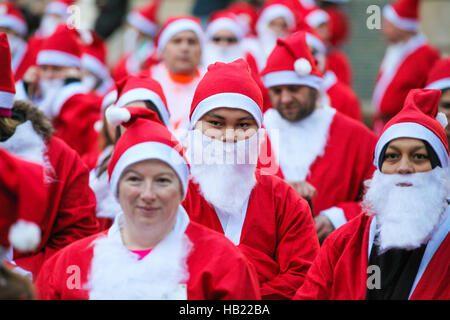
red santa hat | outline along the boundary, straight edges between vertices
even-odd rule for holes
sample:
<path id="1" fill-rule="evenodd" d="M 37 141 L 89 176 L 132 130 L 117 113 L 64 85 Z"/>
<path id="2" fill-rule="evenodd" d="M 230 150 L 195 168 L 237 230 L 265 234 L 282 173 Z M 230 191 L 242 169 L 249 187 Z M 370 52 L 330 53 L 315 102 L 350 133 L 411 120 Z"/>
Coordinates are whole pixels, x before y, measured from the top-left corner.
<path id="1" fill-rule="evenodd" d="M 110 73 L 107 64 L 107 47 L 105 41 L 98 36 L 94 31 L 87 31 L 88 37 L 87 43 L 84 43 L 82 54 L 81 63 L 83 68 L 91 72 L 99 78 L 102 79 L 106 79 L 110 77 Z"/>
<path id="2" fill-rule="evenodd" d="M 42 222 L 35 219 L 42 216 L 40 211 L 47 207 L 43 203 L 49 193 L 44 183 L 44 168 L 40 165 L 22 159 L 12 155 L 1 148 L 0 150 L 0 256 L 0 261 L 4 259 L 6 251 L 11 244 L 13 248 L 24 252 L 33 251 L 37 248 L 41 241 L 41 230 L 39 225 Z"/>
<path id="3" fill-rule="evenodd" d="M 107 92 L 103 97 L 102 102 L 102 106 L 101 104 L 102 110 L 104 110 L 109 106 L 113 104 L 114 104 L 117 99 L 118 95 L 117 89 L 115 85 L 113 85 Z"/>
<path id="4" fill-rule="evenodd" d="M 203 43 L 204 34 L 202 28 L 200 20 L 194 17 L 186 16 L 175 16 L 167 19 L 165 23 L 162 27 L 158 35 L 157 40 L 157 49 L 158 53 L 161 53 L 165 47 L 168 41 L 176 34 L 183 31 L 193 31 L 197 36 L 201 44 Z"/>
<path id="5" fill-rule="evenodd" d="M 375 150 L 374 164 L 378 167 L 379 158 L 384 147 L 391 141 L 398 138 L 413 138 L 427 141 L 436 153 L 441 163 L 444 168 L 448 167 L 448 154 L 449 152 L 446 133 L 444 128 L 447 124 L 446 117 L 441 113 L 438 114 L 438 106 L 441 95 L 440 90 L 428 89 L 412 89 L 409 93 L 406 99 L 402 110 L 386 124 L 378 141 Z"/>
<path id="6" fill-rule="evenodd" d="M 20 11 L 13 2 L 6 2 L 4 3 L 0 3 L 0 27 L 7 28 L 11 29 L 20 34 L 21 36 L 25 36 L 28 30 L 26 21 L 24 17 Z"/>
<path id="7" fill-rule="evenodd" d="M 143 33 L 151 37 L 152 37 L 157 33 L 158 29 L 157 14 L 161 1 L 162 0 L 155 0 L 143 7 L 138 10 L 133 11 L 127 15 L 127 22 L 136 28 Z"/>
<path id="8" fill-rule="evenodd" d="M 322 75 L 310 50 L 307 44 L 305 32 L 301 31 L 294 34 L 286 38 L 277 40 L 277 44 L 267 60 L 266 66 L 261 73 L 263 81 L 267 88 L 280 85 L 303 85 L 311 87 L 320 91 L 323 80 Z"/>
<path id="9" fill-rule="evenodd" d="M 304 22 L 300 22 L 297 28 L 297 32 L 304 31 L 306 35 L 306 41 L 309 47 L 313 48 L 322 54 L 326 54 L 327 52 L 326 46 L 323 40 L 316 30 L 314 29 L 309 25 L 306 22 L 302 21 Z"/>
<path id="10" fill-rule="evenodd" d="M 37 56 L 37 65 L 53 65 L 57 66 L 81 68 L 81 63 L 82 49 L 78 34 L 75 29 L 70 29 L 66 24 L 61 24 L 60 23 L 53 34 L 44 40 Z"/>
<path id="11" fill-rule="evenodd" d="M 387 5 L 383 9 L 383 14 L 384 18 L 388 20 L 392 23 L 399 28 L 407 31 L 416 32 L 419 28 L 419 0 L 399 0 Z"/>
<path id="12" fill-rule="evenodd" d="M 54 14 L 59 15 L 65 18 L 68 14 L 68 8 L 76 2 L 76 0 L 53 0 L 46 6 L 45 10 L 45 14 Z"/>
<path id="13" fill-rule="evenodd" d="M 129 120 L 120 124 L 128 129 L 121 136 L 116 143 L 108 168 L 111 189 L 116 196 L 118 189 L 118 183 L 123 173 L 128 166 L 141 161 L 153 159 L 157 159 L 166 163 L 175 171 L 179 178 L 181 183 L 184 195 L 186 195 L 189 178 L 189 165 L 184 155 L 182 146 L 165 126 L 160 122 L 156 113 L 146 108 L 138 107 L 126 107 L 121 109 L 126 110 L 130 115 Z"/>
<path id="14" fill-rule="evenodd" d="M 438 60 L 434 65 L 430 71 L 428 75 L 428 81 L 427 79 L 426 89 L 433 89 L 444 90 L 450 88 L 450 56 L 449 58 Z"/>
<path id="15" fill-rule="evenodd" d="M 258 18 L 258 12 L 256 8 L 251 5 L 246 3 L 240 2 L 241 3 L 236 3 L 228 7 L 227 11 L 237 16 L 238 19 L 243 27 L 246 34 L 255 34 L 255 28 L 256 22 Z"/>
<path id="16" fill-rule="evenodd" d="M 214 34 L 221 30 L 229 30 L 235 35 L 238 40 L 240 40 L 244 37 L 245 33 L 241 23 L 238 19 L 233 13 L 225 11 L 221 11 L 214 14 L 211 18 L 207 26 L 205 31 L 206 35 L 209 39 L 213 38 Z"/>
<path id="17" fill-rule="evenodd" d="M 132 75 L 129 75 L 116 83 L 117 91 L 117 99 L 115 103 L 115 108 L 109 108 L 107 111 L 107 118 L 109 122 L 115 126 L 127 121 L 131 118 L 131 114 L 128 113 L 126 108 L 121 108 L 128 104 L 135 101 L 150 101 L 155 105 L 162 118 L 162 122 L 167 126 L 169 122 L 170 113 L 167 107 L 167 102 L 161 85 L 154 79 L 147 77 L 146 78 Z"/>
<path id="18" fill-rule="evenodd" d="M 202 116 L 212 110 L 220 107 L 241 109 L 246 111 L 252 115 L 260 128 L 264 117 L 262 112 L 263 106 L 263 97 L 261 91 L 253 77 L 246 61 L 241 58 L 233 62 L 227 63 L 217 62 L 208 66 L 208 70 L 199 83 L 196 89 L 191 106 L 190 119 L 191 130 Z"/>
<path id="19" fill-rule="evenodd" d="M 280 17 L 284 18 L 287 24 L 289 29 L 295 28 L 296 24 L 296 16 L 294 10 L 289 1 L 285 0 L 268 0 L 264 5 L 260 12 L 258 19 L 256 23 L 256 29 L 259 30 L 264 26 L 266 26 L 273 20 Z"/>
<path id="20" fill-rule="evenodd" d="M 11 117 L 11 110 L 13 106 L 15 94 L 15 88 L 14 77 L 12 72 L 11 63 L 11 55 L 10 48 L 7 36 L 5 33 L 0 33 L 0 69 L 1 73 L 0 80 L 0 116 Z"/>
<path id="21" fill-rule="evenodd" d="M 329 22 L 330 18 L 327 12 L 323 10 L 316 6 L 313 7 L 308 9 L 303 12 L 303 16 L 304 20 L 307 24 L 313 28 L 316 28 L 325 23 Z"/>

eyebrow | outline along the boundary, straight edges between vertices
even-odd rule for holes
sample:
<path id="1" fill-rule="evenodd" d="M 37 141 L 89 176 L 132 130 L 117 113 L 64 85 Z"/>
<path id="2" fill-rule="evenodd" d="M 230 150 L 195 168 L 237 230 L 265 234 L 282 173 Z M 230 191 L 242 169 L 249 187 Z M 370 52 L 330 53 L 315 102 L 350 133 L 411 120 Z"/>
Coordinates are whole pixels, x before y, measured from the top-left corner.
<path id="1" fill-rule="evenodd" d="M 425 149 L 426 150 L 425 146 L 418 146 L 414 147 L 411 151 L 414 152 L 421 149 Z M 394 145 L 393 146 L 389 145 L 387 149 L 391 148 L 398 152 L 400 152 L 400 149 Z"/>
<path id="2" fill-rule="evenodd" d="M 207 113 L 206 115 L 210 117 L 218 118 L 218 119 L 222 120 L 226 120 L 226 118 L 217 114 L 213 113 Z M 254 121 L 254 119 L 251 115 L 249 116 L 245 116 L 237 119 L 237 121 L 249 120 Z"/>

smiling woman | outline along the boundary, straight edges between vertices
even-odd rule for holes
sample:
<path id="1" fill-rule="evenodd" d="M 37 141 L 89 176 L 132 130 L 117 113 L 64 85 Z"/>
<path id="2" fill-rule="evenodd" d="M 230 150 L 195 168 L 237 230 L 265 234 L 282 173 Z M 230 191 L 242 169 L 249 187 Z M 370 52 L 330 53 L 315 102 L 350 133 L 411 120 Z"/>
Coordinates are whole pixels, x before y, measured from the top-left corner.
<path id="1" fill-rule="evenodd" d="M 186 195 L 190 168 L 184 157 L 183 150 L 167 128 L 157 120 L 157 115 L 148 109 L 137 107 L 124 107 L 131 114 L 128 121 L 120 124 L 128 128 L 117 141 L 108 169 L 111 189 L 121 205 L 123 212 L 117 215 L 113 224 L 109 230 L 74 243 L 47 261 L 36 282 L 39 297 L 43 299 L 198 299 L 260 299 L 258 280 L 253 267 L 233 244 L 222 235 L 190 221 L 181 203 Z M 77 275 L 79 285 L 68 288 L 67 282 Z M 77 265 L 78 275 L 71 274 L 72 267 Z"/>

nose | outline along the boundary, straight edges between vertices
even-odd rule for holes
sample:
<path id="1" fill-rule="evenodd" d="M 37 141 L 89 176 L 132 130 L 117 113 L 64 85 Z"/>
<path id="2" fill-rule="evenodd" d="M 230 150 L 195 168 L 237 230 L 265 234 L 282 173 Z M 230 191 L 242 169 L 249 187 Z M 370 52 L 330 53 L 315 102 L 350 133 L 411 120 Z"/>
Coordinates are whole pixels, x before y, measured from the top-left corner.
<path id="1" fill-rule="evenodd" d="M 238 137 L 237 136 L 237 131 L 232 128 L 226 128 L 226 129 L 222 137 L 222 141 L 225 142 L 236 142 Z"/>
<path id="2" fill-rule="evenodd" d="M 410 161 L 407 157 L 402 157 L 402 158 L 399 163 L 396 171 L 397 171 L 398 174 L 409 174 L 414 173 L 414 167 Z"/>
<path id="3" fill-rule="evenodd" d="M 283 89 L 281 92 L 281 103 L 283 104 L 287 104 L 291 102 L 292 100 L 292 96 L 287 89 Z"/>
<path id="4" fill-rule="evenodd" d="M 143 185 L 140 196 L 141 196 L 141 199 L 146 202 L 151 202 L 155 200 L 156 198 L 156 194 L 154 188 L 154 187 L 151 181 L 146 181 Z"/>

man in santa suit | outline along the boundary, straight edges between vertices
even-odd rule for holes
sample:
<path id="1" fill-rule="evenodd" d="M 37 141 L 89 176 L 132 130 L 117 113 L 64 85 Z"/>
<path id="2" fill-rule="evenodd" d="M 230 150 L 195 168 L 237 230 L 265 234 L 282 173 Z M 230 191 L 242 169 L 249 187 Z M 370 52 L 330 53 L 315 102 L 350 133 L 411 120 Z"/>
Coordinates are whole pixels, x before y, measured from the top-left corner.
<path id="1" fill-rule="evenodd" d="M 323 78 L 307 45 L 305 32 L 300 32 L 284 39 L 278 39 L 277 45 L 270 56 L 262 73 L 262 77 L 271 97 L 273 108 L 264 113 L 264 125 L 267 130 L 269 141 L 267 145 L 269 153 L 260 155 L 260 165 L 264 171 L 267 166 L 273 174 L 275 166 L 279 165 L 280 171 L 277 173 L 296 189 L 299 194 L 310 201 L 318 230 L 319 240 L 323 240 L 330 232 L 361 212 L 357 202 L 360 198 L 364 180 L 370 178 L 374 168 L 371 160 L 372 150 L 376 142 L 376 136 L 361 123 L 347 117 L 323 102 L 320 89 L 323 83 Z"/>
<path id="2" fill-rule="evenodd" d="M 97 95 L 90 94 L 88 89 L 81 82 L 81 60 L 82 52 L 79 34 L 61 23 L 53 34 L 44 40 L 37 56 L 37 73 L 17 83 L 17 100 L 30 100 L 38 105 L 39 109 L 52 121 L 56 132 L 55 134 L 82 155 L 97 147 L 95 143 L 98 135 L 93 125 L 101 118 L 100 109 L 101 98 Z"/>
<path id="3" fill-rule="evenodd" d="M 6 33 L 9 41 L 12 55 L 12 62 L 11 66 L 16 80 L 19 80 L 19 73 L 17 72 L 24 60 L 24 57 L 27 50 L 27 42 L 25 39 L 28 29 L 26 21 L 22 14 L 13 2 L 0 3 L 0 33 Z"/>
<path id="4" fill-rule="evenodd" d="M 205 69 L 210 64 L 217 62 L 223 62 L 228 63 L 241 58 L 246 59 L 249 64 L 258 71 L 257 61 L 252 54 L 243 47 L 242 42 L 244 35 L 244 28 L 237 18 L 233 13 L 226 11 L 219 11 L 212 15 L 210 20 L 207 25 L 205 30 L 206 38 L 202 55 L 202 62 Z"/>
<path id="5" fill-rule="evenodd" d="M 108 170 L 112 190 L 123 210 L 115 219 L 109 230 L 76 242 L 62 250 L 46 262 L 36 282 L 38 296 L 42 299 L 96 299 L 209 300 L 228 299 L 249 300 L 260 299 L 257 278 L 253 267 L 236 247 L 222 235 L 190 220 L 181 203 L 187 192 L 189 176 L 189 166 L 183 154 L 183 149 L 171 133 L 158 119 L 156 112 L 140 107 L 114 108 L 116 112 L 109 113 L 115 120 L 122 119 L 121 125 L 128 127 L 117 142 Z M 76 272 L 76 280 L 68 269 Z"/>
<path id="6" fill-rule="evenodd" d="M 372 99 L 372 103 L 375 110 L 373 128 L 376 134 L 380 133 L 384 126 L 400 109 L 409 91 L 415 88 L 423 88 L 426 84 L 428 73 L 440 56 L 439 52 L 428 43 L 426 37 L 419 33 L 419 0 L 398 0 L 383 8 L 383 32 L 388 44 L 384 57 L 379 68 Z"/>
<path id="7" fill-rule="evenodd" d="M 163 25 L 157 38 L 157 54 L 162 61 L 149 69 L 149 75 L 160 83 L 166 97 L 169 110 L 171 117 L 169 123 L 169 129 L 173 131 L 177 137 L 182 138 L 188 128 L 189 120 L 189 107 L 197 85 L 204 73 L 201 63 L 202 50 L 204 39 L 204 34 L 199 20 L 195 18 L 187 16 L 175 16 L 166 20 L 165 24 Z"/>
<path id="8" fill-rule="evenodd" d="M 338 111 L 358 121 L 362 121 L 361 103 L 353 89 L 339 79 L 333 71 L 328 68 L 328 62 L 325 44 L 317 33 L 312 28 L 307 25 L 303 25 L 299 31 L 305 31 L 307 43 L 310 48 L 313 55 L 318 60 L 318 66 L 323 75 L 323 84 L 322 89 L 325 94 L 325 96 L 328 100 L 329 105 L 336 109 Z"/>
<path id="9" fill-rule="evenodd" d="M 159 29 L 157 16 L 161 0 L 152 0 L 149 4 L 131 12 L 127 16 L 127 23 L 125 31 L 123 35 L 123 54 L 112 68 L 112 76 L 116 82 L 129 75 L 134 74 L 146 69 L 149 67 L 148 63 L 156 63 L 152 57 L 155 53 L 154 39 Z"/>
<path id="10" fill-rule="evenodd" d="M 30 161 L 37 162 L 45 168 L 45 182 L 51 196 L 51 201 L 43 201 L 42 206 L 45 210 L 41 213 L 36 208 L 34 217 L 42 230 L 41 239 L 34 251 L 27 253 L 15 252 L 12 258 L 18 266 L 30 272 L 36 277 L 43 262 L 54 253 L 63 247 L 80 238 L 96 233 L 98 227 L 95 217 L 95 197 L 88 184 L 89 179 L 87 170 L 76 152 L 61 140 L 53 135 L 53 127 L 47 118 L 37 109 L 27 102 L 21 101 L 14 102 L 14 84 L 10 64 L 11 58 L 6 35 L 0 33 L 0 67 L 3 75 L 0 79 L 0 138 L 0 148 L 6 149 L 13 154 Z"/>
<path id="11" fill-rule="evenodd" d="M 59 24 L 66 24 L 71 13 L 69 7 L 76 2 L 73 0 L 51 0 L 46 7 L 38 29 L 27 41 L 27 47 L 21 62 L 15 71 L 15 80 L 18 81 L 24 77 L 29 68 L 35 66 L 37 55 L 44 39 L 50 36 L 56 29 Z"/>
<path id="12" fill-rule="evenodd" d="M 366 299 L 370 300 L 443 299 L 450 300 L 450 285 L 448 281 L 450 274 L 450 212 L 448 204 L 449 179 L 447 171 L 448 163 L 448 147 L 445 131 L 443 127 L 446 123 L 444 114 L 438 116 L 444 123 L 436 121 L 440 92 L 436 90 L 415 89 L 410 91 L 402 110 L 387 123 L 376 145 L 374 163 L 377 168 L 365 194 L 363 203 L 367 211 L 336 231 L 326 239 L 317 258 L 310 269 L 307 278 L 296 294 L 296 299 Z"/>
<path id="13" fill-rule="evenodd" d="M 192 104 L 191 113 L 190 135 L 187 140 L 187 155 L 190 160 L 192 177 L 186 198 L 183 203 L 191 219 L 223 234 L 238 246 L 255 267 L 259 277 L 262 299 L 290 299 L 301 284 L 311 262 L 317 254 L 319 246 L 311 213 L 306 201 L 298 195 L 294 189 L 280 179 L 272 175 L 265 175 L 256 169 L 259 147 L 263 135 L 260 129 L 262 124 L 262 95 L 249 70 L 246 62 L 241 59 L 228 64 L 218 62 L 208 67 L 208 71 L 198 85 Z"/>
<path id="14" fill-rule="evenodd" d="M 257 34 L 257 43 L 249 41 L 246 42 L 247 47 L 257 60 L 257 64 L 260 70 L 264 68 L 267 58 L 275 46 L 277 38 L 287 36 L 294 31 L 297 23 L 297 16 L 291 2 L 286 0 L 270 0 L 265 3 L 260 12 L 255 25 L 255 29 Z"/>
<path id="15" fill-rule="evenodd" d="M 446 58 L 436 62 L 434 66 L 430 71 L 425 89 L 436 89 L 441 90 L 442 95 L 439 104 L 439 111 L 446 115 L 448 121 L 450 124 L 450 58 Z M 450 126 L 446 126 L 447 141 L 450 146 Z"/>
<path id="16" fill-rule="evenodd" d="M 330 45 L 331 30 L 330 23 L 331 25 L 330 17 L 327 12 L 314 5 L 312 7 L 301 10 L 301 14 L 303 17 L 303 21 L 311 27 L 318 33 L 325 43 L 327 47 L 327 68 L 335 73 L 338 79 L 350 87 L 352 84 L 353 72 L 351 64 L 349 59 L 343 51 L 334 46 Z"/>

